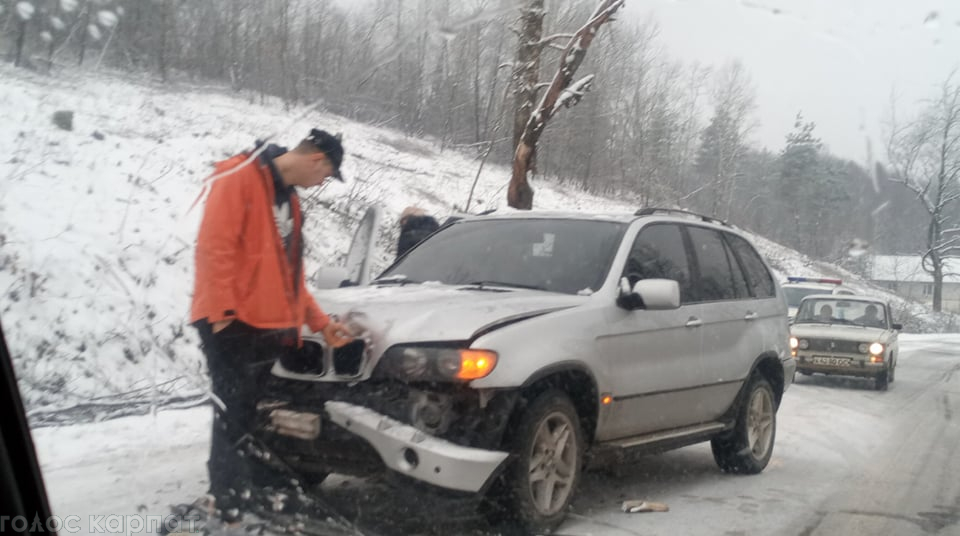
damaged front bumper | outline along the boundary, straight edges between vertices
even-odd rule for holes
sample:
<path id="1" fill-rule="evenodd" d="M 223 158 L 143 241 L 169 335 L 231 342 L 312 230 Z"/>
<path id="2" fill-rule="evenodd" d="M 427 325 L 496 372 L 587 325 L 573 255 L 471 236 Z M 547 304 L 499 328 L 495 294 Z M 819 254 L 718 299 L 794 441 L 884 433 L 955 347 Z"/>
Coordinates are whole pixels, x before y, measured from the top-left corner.
<path id="1" fill-rule="evenodd" d="M 414 427 L 400 422 L 366 407 L 338 401 L 328 401 L 324 407 L 330 420 L 346 430 L 364 439 L 376 450 L 385 466 L 399 473 L 441 488 L 474 493 L 481 492 L 497 474 L 507 458 L 509 453 L 500 451 L 466 447 L 426 434 Z"/>

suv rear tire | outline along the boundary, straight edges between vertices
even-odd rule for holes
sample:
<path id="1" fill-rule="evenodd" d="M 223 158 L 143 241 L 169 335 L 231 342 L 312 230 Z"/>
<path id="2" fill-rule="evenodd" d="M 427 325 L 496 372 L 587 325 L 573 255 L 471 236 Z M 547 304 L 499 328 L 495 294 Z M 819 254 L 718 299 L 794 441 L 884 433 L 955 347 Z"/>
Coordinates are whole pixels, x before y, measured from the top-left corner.
<path id="1" fill-rule="evenodd" d="M 562 523 L 580 480 L 585 444 L 577 412 L 569 397 L 561 391 L 552 389 L 537 395 L 521 414 L 512 442 L 511 451 L 516 457 L 506 475 L 506 490 L 504 506 L 508 513 L 509 520 L 524 530 L 523 534 L 542 534 L 550 532 Z"/>
<path id="2" fill-rule="evenodd" d="M 711 442 L 712 451 L 717 464 L 724 472 L 738 474 L 756 474 L 762 472 L 771 458 L 776 434 L 776 401 L 773 390 L 768 381 L 761 376 L 754 375 L 748 385 L 745 398 L 739 409 L 735 428 L 730 432 L 714 438 Z"/>

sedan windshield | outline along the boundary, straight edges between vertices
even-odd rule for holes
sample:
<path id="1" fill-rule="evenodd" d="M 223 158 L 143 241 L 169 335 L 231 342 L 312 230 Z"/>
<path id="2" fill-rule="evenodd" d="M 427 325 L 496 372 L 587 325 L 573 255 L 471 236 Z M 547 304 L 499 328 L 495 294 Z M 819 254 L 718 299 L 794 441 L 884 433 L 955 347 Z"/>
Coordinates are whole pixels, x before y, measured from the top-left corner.
<path id="1" fill-rule="evenodd" d="M 887 325 L 884 305 L 879 302 L 873 302 L 825 298 L 823 299 L 808 299 L 803 301 L 797 315 L 796 323 L 820 323 L 853 325 L 865 327 L 886 329 Z"/>
<path id="2" fill-rule="evenodd" d="M 520 219 L 512 220 L 464 221 L 441 231 L 417 247 L 382 275 L 380 279 L 391 278 L 417 282 L 436 281 L 452 285 L 472 284 L 493 287 L 529 288 L 567 294 L 589 294 L 600 288 L 608 272 L 626 226 L 622 223 L 560 219 Z"/>

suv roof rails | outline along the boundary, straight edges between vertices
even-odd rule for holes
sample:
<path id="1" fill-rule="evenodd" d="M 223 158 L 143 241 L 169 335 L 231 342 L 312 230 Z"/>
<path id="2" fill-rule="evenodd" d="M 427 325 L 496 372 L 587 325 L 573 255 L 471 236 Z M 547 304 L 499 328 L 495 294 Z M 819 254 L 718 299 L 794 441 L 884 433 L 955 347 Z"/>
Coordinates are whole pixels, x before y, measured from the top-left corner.
<path id="1" fill-rule="evenodd" d="M 660 213 L 682 215 L 698 219 L 704 222 L 722 225 L 729 227 L 734 227 L 725 221 L 686 210 L 669 208 L 651 207 L 646 208 L 643 208 L 635 212 L 634 216 L 648 216 Z"/>

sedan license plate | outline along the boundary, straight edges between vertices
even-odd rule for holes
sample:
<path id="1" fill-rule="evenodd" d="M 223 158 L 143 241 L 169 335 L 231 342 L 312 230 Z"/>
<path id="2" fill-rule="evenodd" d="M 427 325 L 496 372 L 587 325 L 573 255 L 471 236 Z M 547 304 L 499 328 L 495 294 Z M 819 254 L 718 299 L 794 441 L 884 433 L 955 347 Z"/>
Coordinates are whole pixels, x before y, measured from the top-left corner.
<path id="1" fill-rule="evenodd" d="M 270 414 L 271 423 L 276 433 L 287 436 L 307 440 L 312 440 L 319 437 L 321 429 L 321 418 L 318 414 L 279 409 L 274 409 Z"/>
<path id="2" fill-rule="evenodd" d="M 824 356 L 813 356 L 812 359 L 813 364 L 843 367 L 848 367 L 852 365 L 852 360 L 848 358 L 840 358 Z"/>

